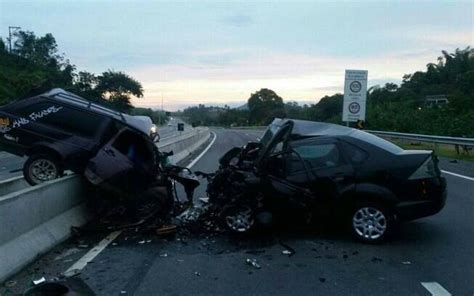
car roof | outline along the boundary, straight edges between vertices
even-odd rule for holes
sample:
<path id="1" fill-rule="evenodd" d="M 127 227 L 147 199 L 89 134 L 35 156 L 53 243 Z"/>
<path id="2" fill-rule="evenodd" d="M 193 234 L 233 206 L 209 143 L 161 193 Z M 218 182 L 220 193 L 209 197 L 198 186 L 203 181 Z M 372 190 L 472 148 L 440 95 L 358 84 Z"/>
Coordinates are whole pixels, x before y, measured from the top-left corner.
<path id="1" fill-rule="evenodd" d="M 333 136 L 350 135 L 358 130 L 351 128 L 329 123 L 310 121 L 305 120 L 289 119 L 285 119 L 275 118 L 271 125 L 282 126 L 288 123 L 292 122 L 293 124 L 292 134 L 303 137 L 316 136 Z"/>
<path id="2" fill-rule="evenodd" d="M 73 105 L 77 107 L 86 108 L 90 111 L 102 114 L 111 117 L 144 133 L 148 134 L 153 123 L 149 117 L 143 116 L 132 116 L 91 102 L 73 93 L 64 90 L 60 88 L 56 88 L 42 94 L 38 97 L 46 97 L 50 99 L 59 101 L 66 104 Z"/>
<path id="3" fill-rule="evenodd" d="M 393 154 L 401 154 L 405 151 L 396 145 L 386 140 L 364 131 L 335 124 L 311 121 L 291 119 L 285 119 L 275 118 L 271 124 L 279 127 L 289 123 L 293 123 L 292 136 L 296 138 L 328 136 L 338 137 L 343 136 L 354 138 L 363 141 L 387 151 Z"/>

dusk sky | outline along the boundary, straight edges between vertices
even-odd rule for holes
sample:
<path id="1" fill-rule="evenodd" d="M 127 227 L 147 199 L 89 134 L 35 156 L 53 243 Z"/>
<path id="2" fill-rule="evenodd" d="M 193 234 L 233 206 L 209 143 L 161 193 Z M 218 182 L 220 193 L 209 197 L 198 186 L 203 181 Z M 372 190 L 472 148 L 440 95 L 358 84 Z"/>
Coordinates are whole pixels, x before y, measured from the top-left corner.
<path id="1" fill-rule="evenodd" d="M 78 69 L 98 74 L 109 69 L 125 72 L 141 82 L 145 90 L 145 98 L 133 100 L 137 106 L 159 107 L 163 96 L 165 109 L 174 110 L 198 103 L 240 105 L 244 104 L 252 92 L 264 88 L 272 88 L 286 101 L 317 102 L 321 97 L 343 91 L 344 69 L 368 69 L 369 86 L 389 82 L 400 83 L 403 74 L 425 69 L 427 63 L 436 61 L 442 50 L 451 51 L 473 45 L 474 27 L 473 23 L 474 1 L 307 1 L 303 2 L 285 1 L 185 1 L 181 2 L 171 1 L 10 1 L 0 0 L 0 38 L 8 37 L 8 26 L 17 26 L 40 35 L 52 32 L 60 49 Z"/>

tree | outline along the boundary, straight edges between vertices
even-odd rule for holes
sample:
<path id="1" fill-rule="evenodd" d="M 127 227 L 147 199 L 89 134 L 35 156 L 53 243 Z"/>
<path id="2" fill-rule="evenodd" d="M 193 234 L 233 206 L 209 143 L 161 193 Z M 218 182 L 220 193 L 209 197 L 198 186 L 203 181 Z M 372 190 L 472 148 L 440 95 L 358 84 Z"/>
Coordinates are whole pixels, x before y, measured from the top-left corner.
<path id="1" fill-rule="evenodd" d="M 6 46 L 2 38 L 0 38 L 0 52 L 6 52 Z"/>
<path id="2" fill-rule="evenodd" d="M 284 107 L 283 99 L 279 96 L 272 90 L 264 88 L 252 94 L 248 100 L 249 116 L 249 120 L 251 124 L 268 124 L 273 118 L 278 117 L 285 117 L 286 113 Z"/>
<path id="3" fill-rule="evenodd" d="M 52 34 L 48 33 L 42 37 L 36 37 L 34 33 L 29 31 L 19 31 L 15 33 L 16 38 L 12 52 L 17 55 L 29 60 L 37 64 L 57 68 L 63 66 L 63 57 L 57 53 L 57 44 L 55 39 Z"/>
<path id="4" fill-rule="evenodd" d="M 139 97 L 143 97 L 143 87 L 139 82 L 126 74 L 122 72 L 115 72 L 111 70 L 103 73 L 97 77 L 97 84 L 94 90 L 104 99 L 108 100 L 113 107 L 122 112 L 127 112 L 133 107 L 130 101 L 132 96 Z M 84 79 L 92 77 L 83 74 Z"/>

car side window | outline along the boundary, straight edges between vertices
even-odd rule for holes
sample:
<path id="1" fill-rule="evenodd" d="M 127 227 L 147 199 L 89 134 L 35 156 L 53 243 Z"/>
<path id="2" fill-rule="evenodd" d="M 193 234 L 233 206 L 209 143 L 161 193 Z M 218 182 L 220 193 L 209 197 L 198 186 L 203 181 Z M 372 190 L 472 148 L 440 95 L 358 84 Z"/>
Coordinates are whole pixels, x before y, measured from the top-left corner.
<path id="1" fill-rule="evenodd" d="M 369 154 L 364 150 L 354 145 L 344 142 L 343 147 L 344 153 L 351 162 L 355 164 L 361 164 L 364 160 L 368 158 Z"/>
<path id="2" fill-rule="evenodd" d="M 314 169 L 329 168 L 338 166 L 344 163 L 342 156 L 336 144 L 332 143 L 318 143 L 310 142 L 305 144 L 294 145 L 293 150 L 297 153 L 292 153 L 290 158 L 298 157 L 303 164 L 309 169 Z"/>
<path id="3" fill-rule="evenodd" d="M 39 102 L 17 110 L 18 115 L 27 119 L 45 124 L 68 133 L 88 138 L 93 138 L 105 119 L 100 116 L 92 113 L 79 111 L 75 109 L 50 102 Z"/>

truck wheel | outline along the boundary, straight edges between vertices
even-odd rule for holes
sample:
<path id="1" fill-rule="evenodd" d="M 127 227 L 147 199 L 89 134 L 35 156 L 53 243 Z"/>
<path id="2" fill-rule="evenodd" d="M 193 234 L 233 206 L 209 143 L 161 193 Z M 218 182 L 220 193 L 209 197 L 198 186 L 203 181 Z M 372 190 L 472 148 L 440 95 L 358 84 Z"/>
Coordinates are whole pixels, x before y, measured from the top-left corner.
<path id="1" fill-rule="evenodd" d="M 58 159 L 48 154 L 38 154 L 30 156 L 24 165 L 23 170 L 24 177 L 29 184 L 33 186 L 47 181 L 53 180 L 62 176 L 63 174 L 63 170 Z"/>

